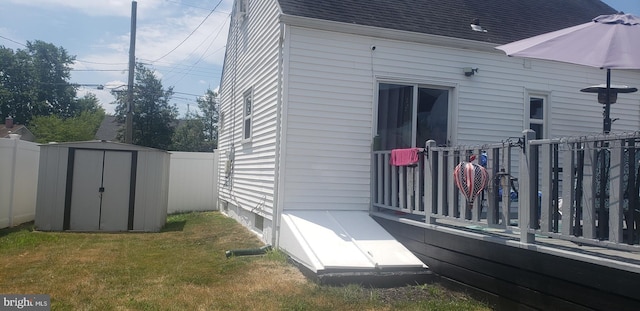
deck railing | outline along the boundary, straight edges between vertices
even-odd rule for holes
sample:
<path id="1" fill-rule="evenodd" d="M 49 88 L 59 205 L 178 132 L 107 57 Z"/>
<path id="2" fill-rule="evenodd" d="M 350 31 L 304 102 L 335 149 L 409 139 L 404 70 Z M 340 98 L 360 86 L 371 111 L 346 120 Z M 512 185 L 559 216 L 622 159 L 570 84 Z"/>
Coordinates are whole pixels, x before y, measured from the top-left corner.
<path id="1" fill-rule="evenodd" d="M 433 141 L 428 141 L 420 153 L 419 161 L 414 167 L 392 166 L 390 162 L 391 151 L 373 151 L 373 178 L 372 207 L 393 211 L 401 217 L 417 219 L 431 224 L 444 223 L 466 227 L 501 228 L 506 232 L 520 232 L 521 242 L 533 243 L 538 235 L 611 248 L 638 251 L 640 230 L 639 167 L 640 152 L 636 152 L 636 146 L 640 146 L 640 133 L 542 140 L 534 140 L 535 134 L 528 129 L 521 138 L 507 140 L 501 143 L 476 146 L 437 147 Z M 472 160 L 485 167 L 489 175 L 489 181 L 484 191 L 470 204 L 455 185 L 453 172 L 457 163 Z"/>

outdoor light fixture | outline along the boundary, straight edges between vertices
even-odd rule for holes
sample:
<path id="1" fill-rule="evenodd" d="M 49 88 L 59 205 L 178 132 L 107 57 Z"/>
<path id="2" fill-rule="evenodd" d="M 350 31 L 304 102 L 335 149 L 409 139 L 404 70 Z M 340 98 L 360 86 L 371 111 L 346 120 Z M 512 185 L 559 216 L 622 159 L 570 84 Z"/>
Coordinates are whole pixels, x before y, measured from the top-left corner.
<path id="1" fill-rule="evenodd" d="M 478 72 L 478 68 L 464 67 L 463 69 L 464 75 L 468 77 L 473 75 Z"/>
<path id="2" fill-rule="evenodd" d="M 610 85 L 609 90 L 605 84 L 600 84 L 581 89 L 580 92 L 593 93 L 598 93 L 598 102 L 604 105 L 603 110 L 604 108 L 603 114 L 604 118 L 603 123 L 603 133 L 608 134 L 611 130 L 610 105 L 616 103 L 618 93 L 632 93 L 637 91 L 637 88 L 631 87 L 624 85 Z"/>

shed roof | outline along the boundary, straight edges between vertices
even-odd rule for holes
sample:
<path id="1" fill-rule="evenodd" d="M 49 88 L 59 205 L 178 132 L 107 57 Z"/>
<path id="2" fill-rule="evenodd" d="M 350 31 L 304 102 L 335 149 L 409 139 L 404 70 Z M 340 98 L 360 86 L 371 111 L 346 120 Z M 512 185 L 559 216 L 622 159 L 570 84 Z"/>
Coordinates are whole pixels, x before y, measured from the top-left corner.
<path id="1" fill-rule="evenodd" d="M 345 23 L 377 27 L 493 43 L 503 44 L 587 22 L 600 15 L 617 13 L 614 9 L 599 0 L 406 0 L 398 1 L 376 0 L 279 0 L 283 14 Z M 471 25 L 476 19 L 487 32 L 472 31 Z"/>
<path id="2" fill-rule="evenodd" d="M 55 143 L 43 144 L 39 146 L 47 148 L 49 147 L 56 148 L 79 148 L 88 149 L 111 150 L 136 151 L 155 151 L 159 152 L 168 153 L 167 151 L 153 148 L 129 144 L 109 141 L 94 140 L 92 141 L 66 142 L 62 143 Z"/>

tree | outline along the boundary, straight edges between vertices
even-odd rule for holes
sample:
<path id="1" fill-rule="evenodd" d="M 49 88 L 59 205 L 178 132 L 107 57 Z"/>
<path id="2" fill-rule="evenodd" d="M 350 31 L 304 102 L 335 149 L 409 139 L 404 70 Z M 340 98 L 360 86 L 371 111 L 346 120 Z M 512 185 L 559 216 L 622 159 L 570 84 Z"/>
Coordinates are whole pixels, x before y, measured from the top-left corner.
<path id="1" fill-rule="evenodd" d="M 213 151 L 209 150 L 205 140 L 205 127 L 201 119 L 196 115 L 192 115 L 188 113 L 186 117 L 187 118 L 176 130 L 172 138 L 171 150 L 177 151 L 200 152 Z"/>
<path id="2" fill-rule="evenodd" d="M 219 113 L 218 94 L 209 89 L 206 92 L 204 97 L 198 98 L 197 103 L 198 103 L 198 107 L 202 115 L 197 118 L 201 119 L 204 127 L 204 139 L 207 151 L 211 151 L 217 147 Z"/>
<path id="3" fill-rule="evenodd" d="M 105 115 L 104 111 L 100 106 L 99 109 L 95 111 L 86 110 L 82 112 L 77 116 L 68 118 L 63 118 L 56 115 L 44 116 L 37 116 L 32 119 L 30 127 L 36 138 L 36 141 L 40 143 L 57 142 L 82 141 L 93 140 L 98 129 Z"/>
<path id="4" fill-rule="evenodd" d="M 217 146 L 218 116 L 218 109 L 217 94 L 209 89 L 204 96 L 197 99 L 197 101 L 200 113 L 193 113 L 187 112 L 186 119 L 177 129 L 172 139 L 171 150 L 179 151 L 202 152 L 212 152 Z"/>
<path id="5" fill-rule="evenodd" d="M 87 93 L 84 97 L 77 99 L 74 107 L 77 112 L 75 115 L 77 115 L 82 112 L 88 111 L 89 112 L 95 112 L 102 111 L 104 114 L 104 110 L 100 104 L 100 102 L 96 95 L 92 93 Z"/>
<path id="6" fill-rule="evenodd" d="M 16 123 L 28 124 L 34 116 L 40 116 L 57 115 L 63 118 L 76 116 L 82 111 L 78 107 L 75 99 L 77 86 L 69 83 L 71 67 L 76 57 L 68 55 L 65 49 L 38 40 L 34 42 L 27 42 L 26 49 L 13 50 L 0 46 L 0 116 L 3 120 L 6 116 L 12 116 Z"/>
<path id="7" fill-rule="evenodd" d="M 133 144 L 167 150 L 170 144 L 178 111 L 176 106 L 169 103 L 173 93 L 173 87 L 164 90 L 161 82 L 150 69 L 141 64 L 136 64 L 135 73 L 135 82 L 133 92 Z M 115 92 L 117 107 L 116 105 L 115 115 L 118 122 L 124 123 L 127 112 L 127 92 Z M 124 141 L 124 132 L 119 132 L 118 137 L 118 141 Z"/>

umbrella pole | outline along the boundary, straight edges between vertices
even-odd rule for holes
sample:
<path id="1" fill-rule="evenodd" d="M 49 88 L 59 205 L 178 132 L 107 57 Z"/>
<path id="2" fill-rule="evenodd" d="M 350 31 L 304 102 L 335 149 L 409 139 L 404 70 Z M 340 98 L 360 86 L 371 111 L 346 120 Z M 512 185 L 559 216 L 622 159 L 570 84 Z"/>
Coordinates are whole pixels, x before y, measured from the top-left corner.
<path id="1" fill-rule="evenodd" d="M 610 104 L 611 94 L 611 73 L 610 69 L 607 69 L 606 80 L 606 101 L 604 105 L 604 112 L 603 129 L 603 133 L 605 134 L 609 134 L 611 130 L 611 125 L 612 127 L 610 116 L 610 110 L 611 102 Z"/>
<path id="2" fill-rule="evenodd" d="M 608 142 L 602 141 L 602 148 L 598 153 L 600 158 L 599 169 L 600 176 L 599 187 L 599 205 L 597 211 L 598 227 L 598 238 L 603 241 L 608 232 L 608 226 L 607 211 L 605 206 L 606 202 L 606 185 L 608 181 L 608 177 L 605 171 L 608 171 L 605 155 L 608 146 Z M 610 109 L 611 103 L 610 101 L 611 97 L 611 73 L 610 69 L 607 69 L 606 80 L 606 100 L 604 108 L 603 133 L 606 135 L 610 133 L 611 129 Z"/>

